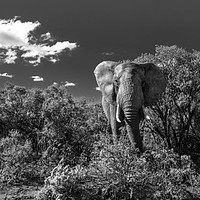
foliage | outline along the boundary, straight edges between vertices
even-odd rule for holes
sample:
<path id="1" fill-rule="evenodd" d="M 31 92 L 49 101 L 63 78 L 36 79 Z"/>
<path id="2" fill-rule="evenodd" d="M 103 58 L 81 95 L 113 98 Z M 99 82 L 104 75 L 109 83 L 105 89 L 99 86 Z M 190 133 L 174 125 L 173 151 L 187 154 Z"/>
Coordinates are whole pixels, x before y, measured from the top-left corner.
<path id="1" fill-rule="evenodd" d="M 144 54 L 139 58 L 136 59 L 136 62 L 153 62 L 157 64 L 161 69 L 166 76 L 168 80 L 168 84 L 165 92 L 163 96 L 160 101 L 152 107 L 148 114 L 151 116 L 150 123 L 153 131 L 158 134 L 166 141 L 168 148 L 174 148 L 174 150 L 180 154 L 184 154 L 195 155 L 200 154 L 200 135 L 199 122 L 200 92 L 200 56 L 199 52 L 195 51 L 191 53 L 185 50 L 174 45 L 170 47 L 164 46 L 156 46 L 155 52 L 155 56 L 146 54 Z M 196 158 L 198 157 L 192 156 Z"/>
<path id="2" fill-rule="evenodd" d="M 84 101 L 76 101 L 68 92 L 64 86 L 60 86 L 59 88 L 55 86 L 50 86 L 45 92 L 45 102 L 43 106 L 45 121 L 45 126 L 42 132 L 41 145 L 43 145 L 43 152 L 42 157 L 49 159 L 55 163 L 53 167 L 58 163 L 60 159 L 64 157 L 66 164 L 75 165 L 79 163 L 86 164 L 90 161 L 90 155 L 92 151 L 92 146 L 93 142 L 97 139 L 96 137 L 102 127 L 98 124 L 101 120 L 106 121 L 102 111 L 98 105 L 94 104 L 89 105 Z"/>
<path id="3" fill-rule="evenodd" d="M 28 174 L 30 175 L 34 172 L 29 170 L 32 168 L 30 167 L 32 150 L 30 142 L 26 141 L 20 141 L 21 136 L 18 132 L 14 131 L 12 131 L 11 133 L 10 131 L 10 136 L 5 138 L 1 140 L 0 145 L 0 161 L 1 165 L 0 182 L 1 184 L 5 183 L 6 184 L 12 184 L 20 181 L 22 182 L 27 178 Z"/>
<path id="4" fill-rule="evenodd" d="M 8 135 L 11 130 L 16 130 L 22 134 L 22 140 L 30 140 L 32 145 L 33 153 L 37 154 L 37 131 L 42 130 L 43 126 L 43 118 L 41 110 L 42 105 L 44 101 L 44 97 L 42 95 L 42 91 L 38 89 L 26 90 L 27 88 L 13 85 L 9 83 L 1 90 L 0 97 L 0 119 L 2 125 L 1 128 L 0 137 L 4 137 Z"/>
<path id="5" fill-rule="evenodd" d="M 188 156 L 182 156 L 181 159 L 182 166 L 179 168 L 179 157 L 172 151 L 163 149 L 147 151 L 139 158 L 136 153 L 127 142 L 125 139 L 121 139 L 117 146 L 111 145 L 102 139 L 101 142 L 96 144 L 96 149 L 95 149 L 92 161 L 89 166 L 85 167 L 78 165 L 72 168 L 67 165 L 66 166 L 62 160 L 57 167 L 52 171 L 51 176 L 46 179 L 44 188 L 38 194 L 38 200 L 57 199 L 121 199 L 191 199 L 200 197 L 200 193 L 196 192 L 200 189 L 200 176 L 195 171 L 192 166 L 192 162 Z"/>
<path id="6" fill-rule="evenodd" d="M 69 93 L 67 88 L 64 85 L 58 86 L 53 85 L 44 90 L 38 89 L 28 89 L 8 83 L 1 89 L 0 96 L 0 135 L 2 147 L 1 150 L 1 156 L 8 155 L 3 163 L 6 168 L 3 168 L 4 172 L 3 177 L 7 173 L 12 177 L 6 180 L 10 183 L 9 179 L 15 180 L 18 177 L 11 173 L 10 170 L 15 171 L 12 169 L 17 167 L 8 161 L 11 155 L 12 161 L 16 160 L 17 165 L 21 167 L 22 171 L 27 171 L 23 166 L 25 166 L 35 169 L 31 173 L 40 179 L 47 176 L 56 165 L 57 165 L 61 158 L 65 158 L 65 162 L 71 166 L 78 164 L 88 165 L 90 159 L 90 155 L 93 149 L 92 145 L 96 139 L 98 141 L 98 135 L 106 129 L 106 121 L 101 106 L 91 102 L 90 104 L 83 100 L 77 100 Z M 18 156 L 16 154 L 24 154 L 23 151 L 27 151 L 29 160 L 35 167 L 28 165 L 26 161 L 21 157 L 17 160 Z M 10 144 L 9 148 L 3 148 L 5 144 Z M 16 152 L 12 152 L 13 148 L 17 150 Z M 17 133 L 17 135 L 12 133 Z"/>

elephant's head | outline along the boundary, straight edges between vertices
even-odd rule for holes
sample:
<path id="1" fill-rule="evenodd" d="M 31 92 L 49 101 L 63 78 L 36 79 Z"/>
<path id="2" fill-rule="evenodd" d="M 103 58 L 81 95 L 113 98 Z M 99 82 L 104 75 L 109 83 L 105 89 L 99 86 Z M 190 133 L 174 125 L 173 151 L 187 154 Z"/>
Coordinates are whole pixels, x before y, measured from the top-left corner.
<path id="1" fill-rule="evenodd" d="M 140 115 L 142 106 L 150 106 L 157 100 L 160 95 L 165 89 L 166 85 L 166 81 L 162 73 L 157 66 L 151 63 L 141 64 L 137 64 L 132 62 L 120 63 L 109 61 L 102 61 L 96 68 L 94 72 L 98 85 L 102 93 L 104 101 L 111 105 L 115 105 L 117 107 L 116 116 L 117 121 L 125 120 L 129 137 L 132 143 L 136 142 L 136 145 L 141 149 L 141 140 L 139 143 L 139 122 L 141 118 Z M 110 115 L 114 115 L 111 112 Z"/>

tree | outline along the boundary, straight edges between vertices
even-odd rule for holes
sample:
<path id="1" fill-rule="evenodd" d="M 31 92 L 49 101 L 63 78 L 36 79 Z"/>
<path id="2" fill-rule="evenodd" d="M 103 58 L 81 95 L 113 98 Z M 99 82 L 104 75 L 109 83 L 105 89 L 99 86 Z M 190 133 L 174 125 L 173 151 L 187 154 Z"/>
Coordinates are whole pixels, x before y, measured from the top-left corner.
<path id="1" fill-rule="evenodd" d="M 200 147 L 199 149 L 200 141 L 199 117 L 200 95 L 200 52 L 194 51 L 191 53 L 182 48 L 180 48 L 174 45 L 170 47 L 166 46 L 156 46 L 155 51 L 155 55 L 144 54 L 140 57 L 135 60 L 138 62 L 153 62 L 158 65 L 166 76 L 168 82 L 166 90 L 162 97 L 155 105 L 151 107 L 151 121 L 153 125 L 153 130 L 163 138 L 166 142 L 169 148 L 174 148 L 178 153 L 183 154 L 200 153 Z"/>

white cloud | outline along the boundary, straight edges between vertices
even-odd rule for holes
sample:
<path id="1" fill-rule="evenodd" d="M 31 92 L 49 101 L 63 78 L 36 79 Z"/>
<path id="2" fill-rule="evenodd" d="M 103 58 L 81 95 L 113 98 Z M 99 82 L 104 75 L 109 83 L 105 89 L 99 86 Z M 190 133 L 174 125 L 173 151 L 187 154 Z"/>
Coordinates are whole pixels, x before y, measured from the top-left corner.
<path id="1" fill-rule="evenodd" d="M 67 87 L 72 86 L 76 86 L 76 84 L 71 82 L 65 81 L 65 86 Z"/>
<path id="2" fill-rule="evenodd" d="M 11 75 L 7 74 L 8 73 L 2 73 L 4 74 L 0 74 L 1 77 L 13 78 L 15 76 Z"/>
<path id="3" fill-rule="evenodd" d="M 49 32 L 46 33 L 41 35 L 41 39 L 45 41 L 45 40 L 49 40 L 53 42 L 54 40 Z"/>
<path id="4" fill-rule="evenodd" d="M 111 56 L 115 54 L 114 52 L 103 52 L 102 55 L 109 56 Z"/>
<path id="5" fill-rule="evenodd" d="M 16 53 L 21 52 L 21 57 L 27 62 L 34 65 L 38 65 L 43 58 L 49 61 L 54 63 L 58 61 L 58 55 L 62 53 L 66 50 L 72 50 L 77 47 L 77 43 L 71 43 L 68 41 L 59 42 L 55 42 L 55 40 L 49 32 L 37 36 L 34 36 L 38 34 L 33 34 L 41 25 L 39 21 L 33 22 L 23 22 L 19 19 L 15 17 L 15 18 L 7 20 L 3 19 L 0 19 L 0 48 L 5 50 L 3 62 L 8 64 L 15 63 L 18 57 Z"/>
<path id="6" fill-rule="evenodd" d="M 37 82 L 41 81 L 45 81 L 43 80 L 45 79 L 39 76 L 32 76 L 30 77 L 34 80 L 33 81 Z"/>
<path id="7" fill-rule="evenodd" d="M 17 52 L 14 50 L 8 49 L 8 50 L 5 54 L 5 61 L 7 64 L 11 64 L 15 63 L 15 61 L 17 58 Z"/>

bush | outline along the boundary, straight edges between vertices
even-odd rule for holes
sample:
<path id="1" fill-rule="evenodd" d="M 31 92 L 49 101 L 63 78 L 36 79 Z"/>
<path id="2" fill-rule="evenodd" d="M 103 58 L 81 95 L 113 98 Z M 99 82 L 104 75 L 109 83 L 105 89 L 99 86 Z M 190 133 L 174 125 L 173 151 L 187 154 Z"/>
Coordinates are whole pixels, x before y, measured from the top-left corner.
<path id="1" fill-rule="evenodd" d="M 200 88 L 200 66 L 199 62 L 200 58 L 200 53 L 196 51 L 189 52 L 182 48 L 180 48 L 174 45 L 170 47 L 166 46 L 158 45 L 155 50 L 155 55 L 151 55 L 145 54 L 140 57 L 136 59 L 136 62 L 152 62 L 158 65 L 165 75 L 168 80 L 167 88 L 161 99 L 154 105 L 150 109 L 149 115 L 150 117 L 150 124 L 151 131 L 155 133 L 161 137 L 167 144 L 168 148 L 172 148 L 181 155 L 186 154 L 191 155 L 195 158 L 194 154 L 195 155 L 200 154 L 200 133 L 199 124 Z M 192 159 L 195 161 L 196 159 Z"/>
<path id="2" fill-rule="evenodd" d="M 45 101 L 43 105 L 43 111 L 45 119 L 45 125 L 43 129 L 40 133 L 40 140 L 39 144 L 42 148 L 42 155 L 41 159 L 49 166 L 50 170 L 56 166 L 61 158 L 65 158 L 65 163 L 71 166 L 74 166 L 78 164 L 87 165 L 90 160 L 90 155 L 93 149 L 92 145 L 94 141 L 98 140 L 98 136 L 105 126 L 103 123 L 105 123 L 105 118 L 103 114 L 102 108 L 97 104 L 92 103 L 88 104 L 85 100 L 77 100 L 70 95 L 64 86 L 50 86 L 45 92 Z"/>
<path id="3" fill-rule="evenodd" d="M 8 136 L 0 141 L 0 158 L 1 164 L 0 183 L 3 184 L 11 184 L 16 183 L 20 181 L 27 181 L 27 174 L 31 175 L 33 171 L 30 171 L 31 167 L 30 166 L 32 155 L 32 150 L 30 142 L 26 141 L 20 141 L 21 135 L 16 131 L 11 131 L 9 136 Z"/>
<path id="4" fill-rule="evenodd" d="M 64 157 L 67 165 L 74 166 L 78 164 L 84 165 L 88 165 L 90 160 L 90 155 L 93 150 L 92 144 L 99 139 L 98 135 L 106 129 L 106 121 L 100 104 L 89 103 L 85 100 L 77 100 L 70 94 L 64 85 L 56 86 L 53 85 L 44 90 L 36 89 L 28 89 L 8 83 L 5 87 L 1 89 L 0 96 L 0 134 L 2 151 L 2 155 L 6 156 L 6 161 L 2 160 L 3 170 L 14 172 L 14 170 L 8 162 L 9 158 L 14 162 L 15 159 L 15 166 L 31 168 L 29 170 L 32 176 L 43 177 L 48 176 L 53 168 L 57 165 L 60 159 Z M 1 179 L 10 183 L 18 176 L 21 177 L 20 173 L 15 176 L 8 172 L 12 178 L 8 178 Z M 26 152 L 27 154 L 27 160 L 31 160 L 29 164 L 21 156 Z M 11 155 L 11 149 L 17 150 Z M 9 149 L 3 147 L 8 144 Z M 7 176 L 5 172 L 3 176 Z M 30 176 L 30 174 L 25 175 Z"/>
<path id="5" fill-rule="evenodd" d="M 190 157 L 186 156 L 178 157 L 173 151 L 164 149 L 147 151 L 140 157 L 138 157 L 135 151 L 131 146 L 126 144 L 128 141 L 124 139 L 116 146 L 106 143 L 107 138 L 104 138 L 101 142 L 96 144 L 96 149 L 93 155 L 93 158 L 89 166 L 85 167 L 78 165 L 72 168 L 65 165 L 63 161 L 52 171 L 51 176 L 46 179 L 44 188 L 38 195 L 38 200 L 57 199 L 121 199 L 191 199 L 200 197 L 200 193 L 196 192 L 200 189 L 200 177 L 193 168 Z M 179 165 L 181 160 L 181 168 Z"/>

